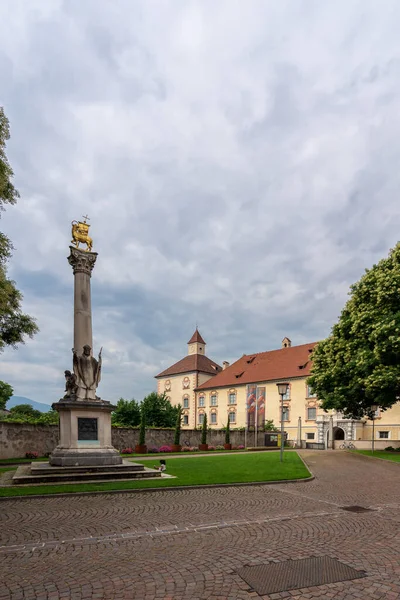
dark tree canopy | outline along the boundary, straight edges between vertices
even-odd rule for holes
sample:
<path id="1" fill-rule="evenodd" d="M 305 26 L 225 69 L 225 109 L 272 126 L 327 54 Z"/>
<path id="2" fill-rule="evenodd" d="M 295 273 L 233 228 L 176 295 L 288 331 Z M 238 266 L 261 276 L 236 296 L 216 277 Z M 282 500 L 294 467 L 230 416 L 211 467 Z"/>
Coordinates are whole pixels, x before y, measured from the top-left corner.
<path id="1" fill-rule="evenodd" d="M 39 410 L 35 409 L 29 404 L 22 404 L 14 406 L 10 409 L 10 413 L 14 416 L 19 415 L 21 415 L 38 418 L 42 416 L 42 414 Z"/>
<path id="2" fill-rule="evenodd" d="M 178 411 L 178 407 L 173 407 L 164 392 L 162 395 L 155 392 L 152 392 L 142 400 L 140 407 L 141 411 L 145 416 L 147 426 L 160 427 L 175 427 Z"/>
<path id="3" fill-rule="evenodd" d="M 400 397 L 400 242 L 390 251 L 389 256 L 365 272 L 358 283 L 351 286 L 350 298 L 346 304 L 337 323 L 328 338 L 318 343 L 312 355 L 313 363 L 309 384 L 320 400 L 324 409 L 335 409 L 352 418 L 372 415 L 371 405 L 377 404 L 383 410 L 390 408 Z"/>
<path id="4" fill-rule="evenodd" d="M 122 398 L 118 402 L 115 410 L 112 414 L 112 424 L 120 426 L 130 426 L 135 427 L 139 425 L 141 420 L 140 407 L 138 402 L 133 399 L 129 401 Z"/>
<path id="5" fill-rule="evenodd" d="M 38 330 L 36 323 L 31 317 L 23 313 L 21 307 L 22 295 L 17 289 L 14 281 L 7 278 L 7 262 L 11 256 L 12 248 L 11 241 L 0 231 L 0 352 L 7 346 L 16 347 L 17 344 L 24 343 L 25 336 L 32 337 Z M 5 204 L 15 204 L 19 195 L 12 182 L 13 174 L 5 152 L 6 143 L 10 136 L 8 120 L 0 106 L 0 211 L 5 209 Z"/>
<path id="6" fill-rule="evenodd" d="M 12 386 L 5 382 L 1 381 L 0 382 L 0 410 L 4 410 L 6 408 L 6 404 L 7 402 L 13 394 L 13 390 Z"/>

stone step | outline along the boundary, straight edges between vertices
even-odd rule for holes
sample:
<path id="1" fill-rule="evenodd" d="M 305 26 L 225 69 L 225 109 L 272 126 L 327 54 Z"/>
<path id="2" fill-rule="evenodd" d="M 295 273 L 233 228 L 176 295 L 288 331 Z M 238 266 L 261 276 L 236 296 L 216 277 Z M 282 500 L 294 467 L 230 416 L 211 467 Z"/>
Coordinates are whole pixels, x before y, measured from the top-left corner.
<path id="1" fill-rule="evenodd" d="M 36 462 L 30 464 L 31 472 L 32 475 L 48 475 L 74 473 L 96 473 L 100 472 L 105 473 L 117 470 L 120 471 L 144 471 L 144 466 L 140 464 L 131 462 L 125 459 L 120 465 L 75 466 L 52 466 L 47 462 Z"/>
<path id="2" fill-rule="evenodd" d="M 32 474 L 30 466 L 23 465 L 18 468 L 13 478 L 13 483 L 18 485 L 25 484 L 35 485 L 36 484 L 71 483 L 79 483 L 89 481 L 104 481 L 152 478 L 157 478 L 161 477 L 161 472 L 157 470 L 146 468 L 139 470 L 134 470 L 120 469 L 115 466 L 112 470 L 106 471 L 95 471 L 59 473 L 50 473 L 39 475 Z"/>

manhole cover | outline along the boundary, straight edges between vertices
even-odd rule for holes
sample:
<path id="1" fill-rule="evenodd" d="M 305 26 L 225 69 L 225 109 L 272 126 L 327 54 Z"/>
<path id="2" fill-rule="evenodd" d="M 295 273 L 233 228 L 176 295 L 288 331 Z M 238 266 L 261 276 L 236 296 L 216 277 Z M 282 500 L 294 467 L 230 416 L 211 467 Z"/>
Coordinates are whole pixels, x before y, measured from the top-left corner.
<path id="1" fill-rule="evenodd" d="M 373 511 L 373 509 L 368 508 L 360 506 L 355 505 L 353 506 L 348 506 L 340 507 L 344 510 L 357 513 Z"/>
<path id="2" fill-rule="evenodd" d="M 304 588 L 342 581 L 361 578 L 366 576 L 365 572 L 356 570 L 342 563 L 337 560 L 326 556 L 310 558 L 263 565 L 244 567 L 238 571 L 239 576 L 247 583 L 261 596 L 290 590 Z"/>

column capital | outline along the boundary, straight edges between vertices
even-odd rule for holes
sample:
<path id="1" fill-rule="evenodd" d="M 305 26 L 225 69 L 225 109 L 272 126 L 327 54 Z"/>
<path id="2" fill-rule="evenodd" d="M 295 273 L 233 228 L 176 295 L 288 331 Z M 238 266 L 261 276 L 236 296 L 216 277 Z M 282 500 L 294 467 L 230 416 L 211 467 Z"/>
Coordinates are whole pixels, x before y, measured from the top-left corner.
<path id="1" fill-rule="evenodd" d="M 84 273 L 90 276 L 95 264 L 97 257 L 97 253 L 84 251 L 74 247 L 70 245 L 70 254 L 68 258 L 68 263 L 72 266 L 74 275 L 80 272 Z"/>

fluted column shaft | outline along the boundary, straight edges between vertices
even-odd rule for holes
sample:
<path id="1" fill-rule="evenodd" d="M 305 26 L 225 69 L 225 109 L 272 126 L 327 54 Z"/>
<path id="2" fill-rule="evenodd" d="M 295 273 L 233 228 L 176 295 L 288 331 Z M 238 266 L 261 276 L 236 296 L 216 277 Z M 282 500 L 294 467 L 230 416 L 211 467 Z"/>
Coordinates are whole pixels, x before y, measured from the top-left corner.
<path id="1" fill-rule="evenodd" d="M 90 285 L 91 274 L 97 258 L 97 253 L 89 252 L 70 246 L 70 254 L 67 260 L 73 268 L 74 278 L 74 348 L 80 356 L 83 352 L 83 346 L 87 344 L 93 349 L 92 322 L 91 295 L 91 283 Z"/>

